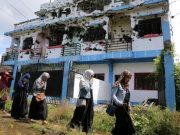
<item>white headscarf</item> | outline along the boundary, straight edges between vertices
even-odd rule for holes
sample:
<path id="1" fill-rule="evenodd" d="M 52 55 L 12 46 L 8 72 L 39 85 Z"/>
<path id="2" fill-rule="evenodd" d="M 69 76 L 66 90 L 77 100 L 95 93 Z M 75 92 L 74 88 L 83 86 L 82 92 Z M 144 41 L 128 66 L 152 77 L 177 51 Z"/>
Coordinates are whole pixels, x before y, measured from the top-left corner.
<path id="1" fill-rule="evenodd" d="M 87 89 L 91 87 L 93 82 L 92 81 L 91 79 L 94 74 L 94 71 L 90 69 L 87 70 L 86 69 L 83 75 L 83 76 L 80 81 L 80 86 L 79 84 L 80 88 L 80 89 L 84 87 L 84 88 L 88 88 Z"/>
<path id="2" fill-rule="evenodd" d="M 94 71 L 90 69 L 89 69 L 85 71 L 83 75 L 83 77 L 86 81 L 87 79 L 89 82 L 92 77 L 93 74 L 94 76 Z"/>
<path id="3" fill-rule="evenodd" d="M 50 77 L 49 73 L 45 72 L 43 72 L 43 73 L 39 78 L 43 79 L 41 78 L 46 77 L 48 80 Z"/>

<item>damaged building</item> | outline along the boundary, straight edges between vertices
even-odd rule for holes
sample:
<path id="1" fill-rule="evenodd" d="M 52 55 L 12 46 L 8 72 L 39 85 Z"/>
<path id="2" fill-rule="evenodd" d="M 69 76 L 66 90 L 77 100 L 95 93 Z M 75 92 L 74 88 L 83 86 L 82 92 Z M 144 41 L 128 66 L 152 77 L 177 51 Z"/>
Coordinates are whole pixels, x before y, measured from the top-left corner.
<path id="1" fill-rule="evenodd" d="M 159 89 L 158 84 L 158 80 L 154 75 L 155 70 L 154 59 L 160 55 L 162 50 L 167 50 L 165 44 L 171 42 L 171 37 L 168 11 L 169 13 L 169 4 L 167 0 L 55 0 L 52 2 L 42 4 L 39 11 L 35 12 L 38 18 L 15 24 L 14 30 L 4 34 L 12 37 L 12 42 L 11 47 L 7 49 L 6 53 L 3 57 L 3 65 L 12 65 L 14 68 L 14 78 L 17 78 L 12 82 L 11 89 L 11 93 L 15 86 L 17 80 L 23 72 L 29 71 L 33 76 L 33 80 L 39 76 L 42 72 L 46 71 L 50 73 L 51 79 L 48 81 L 47 96 L 62 99 L 71 99 L 68 101 L 73 102 L 77 98 L 74 94 L 74 83 L 75 74 L 82 74 L 87 69 L 92 69 L 95 73 L 95 78 L 102 80 L 111 87 L 118 77 L 121 72 L 126 69 L 132 73 L 132 78 L 130 81 L 131 101 L 133 105 L 141 102 L 146 98 L 159 98 L 161 104 L 166 104 L 169 108 L 174 108 L 175 97 L 170 96 L 176 90 L 173 86 L 174 82 L 173 73 L 173 60 L 171 54 L 165 53 L 164 59 L 165 81 L 163 85 L 167 87 Z M 111 89 L 100 89 L 94 93 L 99 95 L 94 100 L 95 103 L 107 103 L 110 99 L 111 93 Z"/>

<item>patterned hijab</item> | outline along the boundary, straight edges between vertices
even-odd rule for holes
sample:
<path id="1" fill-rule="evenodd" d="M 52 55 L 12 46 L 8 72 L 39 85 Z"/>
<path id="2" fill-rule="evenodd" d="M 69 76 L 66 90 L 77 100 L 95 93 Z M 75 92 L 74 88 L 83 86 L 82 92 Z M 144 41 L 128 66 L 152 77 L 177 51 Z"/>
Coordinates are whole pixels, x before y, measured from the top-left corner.
<path id="1" fill-rule="evenodd" d="M 44 71 L 42 75 L 41 73 L 41 76 L 37 79 L 39 80 L 43 80 L 43 78 L 49 79 L 50 77 L 49 73 L 45 72 Z"/>

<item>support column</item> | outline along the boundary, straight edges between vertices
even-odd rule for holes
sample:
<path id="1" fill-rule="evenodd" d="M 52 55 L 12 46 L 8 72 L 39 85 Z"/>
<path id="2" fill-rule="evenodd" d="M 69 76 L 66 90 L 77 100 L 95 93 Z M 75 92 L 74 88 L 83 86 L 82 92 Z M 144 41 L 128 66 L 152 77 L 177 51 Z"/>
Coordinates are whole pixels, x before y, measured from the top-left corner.
<path id="1" fill-rule="evenodd" d="M 112 88 L 114 80 L 113 73 L 114 75 L 113 70 L 113 63 L 111 62 L 108 63 L 109 71 L 109 78 L 110 88 L 111 86 Z M 110 101 L 112 96 L 112 92 L 111 88 L 110 89 L 111 91 L 110 92 L 110 96 L 111 94 Z"/>
<path id="2" fill-rule="evenodd" d="M 16 77 L 18 66 L 19 65 L 15 64 L 13 70 L 13 78 L 15 78 L 11 81 L 10 92 L 10 97 L 12 97 L 12 94 L 14 90 L 14 88 Z"/>
<path id="3" fill-rule="evenodd" d="M 174 62 L 172 54 L 170 52 L 172 47 L 171 40 L 170 26 L 168 18 L 168 15 L 162 18 L 162 29 L 163 33 L 164 49 L 165 50 L 164 57 L 164 64 L 165 76 L 164 74 L 165 78 L 165 97 L 166 105 L 171 111 L 175 111 L 176 109 L 176 105 L 175 90 L 174 73 Z"/>
<path id="4" fill-rule="evenodd" d="M 111 62 L 108 63 L 109 71 L 109 82 L 112 87 L 113 84 L 113 79 L 114 81 L 113 72 L 113 63 Z"/>
<path id="5" fill-rule="evenodd" d="M 62 100 L 66 99 L 68 90 L 68 80 L 69 76 L 70 68 L 72 64 L 72 62 L 71 61 L 67 61 L 64 63 L 64 67 L 63 80 L 62 91 L 61 98 Z"/>
<path id="6" fill-rule="evenodd" d="M 164 56 L 164 61 L 165 77 L 165 94 L 166 104 L 168 108 L 172 111 L 175 111 L 176 109 L 176 105 L 175 90 L 174 74 L 174 62 L 173 58 L 170 53 L 165 53 Z"/>

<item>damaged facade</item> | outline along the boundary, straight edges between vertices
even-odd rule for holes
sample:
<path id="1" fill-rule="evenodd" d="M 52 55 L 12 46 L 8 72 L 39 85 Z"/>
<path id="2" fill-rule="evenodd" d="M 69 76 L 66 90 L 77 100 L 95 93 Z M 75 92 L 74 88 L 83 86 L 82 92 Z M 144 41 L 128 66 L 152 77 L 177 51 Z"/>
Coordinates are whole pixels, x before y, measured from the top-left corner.
<path id="1" fill-rule="evenodd" d="M 73 100 L 73 86 L 74 72 L 80 73 L 89 68 L 93 69 L 95 73 L 95 77 L 104 81 L 111 86 L 123 70 L 127 69 L 131 71 L 133 75 L 130 82 L 131 100 L 132 103 L 142 102 L 146 98 L 158 98 L 157 78 L 153 77 L 155 69 L 153 59 L 160 55 L 161 50 L 165 49 L 164 43 L 171 40 L 171 38 L 168 17 L 169 5 L 167 0 L 54 0 L 54 2 L 42 4 L 40 10 L 35 13 L 39 18 L 17 24 L 15 24 L 15 30 L 5 33 L 5 34 L 12 37 L 12 42 L 11 46 L 7 51 L 3 58 L 4 59 L 3 64 L 14 66 L 14 77 L 18 78 L 20 73 L 24 70 L 29 70 L 36 76 L 44 71 L 48 71 L 52 76 L 48 91 L 50 96 L 60 97 L 61 99 L 72 98 Z M 166 99 L 165 103 L 168 107 L 173 108 L 175 103 L 173 95 L 174 89 L 172 86 L 174 82 L 172 74 L 173 70 L 172 66 L 173 62 L 171 56 L 168 52 L 165 61 L 166 63 L 164 67 L 165 69 L 165 76 L 169 81 L 165 83 L 166 88 L 164 94 Z M 109 91 L 103 97 L 95 99 L 95 103 L 103 103 L 109 101 L 111 92 Z M 12 82 L 11 89 L 14 88 L 15 81 Z M 103 89 L 98 92 L 104 94 Z M 167 90 L 171 85 L 171 91 Z"/>

